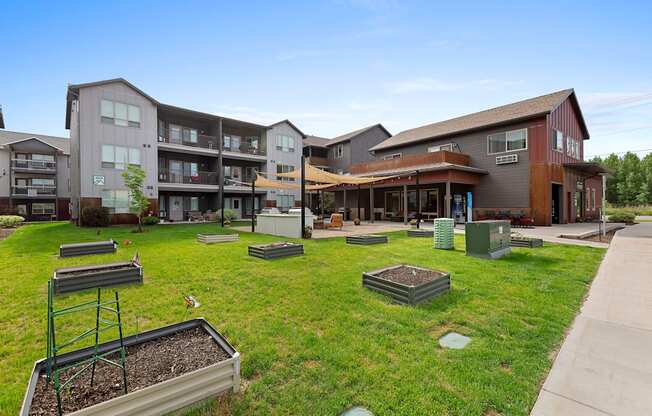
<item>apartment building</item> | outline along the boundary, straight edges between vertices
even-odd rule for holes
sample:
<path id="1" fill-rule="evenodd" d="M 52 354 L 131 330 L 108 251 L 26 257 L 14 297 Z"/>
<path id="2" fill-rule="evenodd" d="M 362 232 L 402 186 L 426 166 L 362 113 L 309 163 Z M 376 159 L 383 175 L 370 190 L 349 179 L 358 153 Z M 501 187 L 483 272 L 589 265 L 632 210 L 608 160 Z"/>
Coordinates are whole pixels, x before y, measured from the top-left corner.
<path id="1" fill-rule="evenodd" d="M 330 139 L 316 136 L 307 136 L 303 142 L 303 153 L 309 163 L 314 166 L 336 173 L 348 173 L 351 165 L 362 163 L 375 159 L 374 155 L 370 153 L 370 149 L 392 136 L 385 127 L 380 124 L 376 124 L 350 132 L 341 135 Z"/>
<path id="2" fill-rule="evenodd" d="M 303 141 L 307 137 L 301 130 L 288 120 L 284 120 L 271 125 L 267 131 L 268 143 L 268 161 L 266 171 L 271 179 L 280 179 L 289 183 L 297 182 L 290 178 L 276 178 L 272 175 L 279 173 L 285 173 L 300 169 Z M 286 211 L 290 208 L 300 205 L 300 190 L 296 189 L 287 189 L 283 190 L 267 190 L 265 207 L 275 207 L 282 211 Z"/>
<path id="3" fill-rule="evenodd" d="M 70 141 L 65 138 L 29 133 L 0 130 L 0 214 L 12 214 L 24 216 L 28 221 L 49 220 L 64 220 L 69 219 L 70 188 L 69 149 Z"/>
<path id="4" fill-rule="evenodd" d="M 538 226 L 595 219 L 599 217 L 602 192 L 601 174 L 608 173 L 596 164 L 583 162 L 583 143 L 590 138 L 575 92 L 568 89 L 444 121 L 403 131 L 370 148 L 377 160 L 351 165 L 349 171 L 356 175 L 391 175 L 395 178 L 359 190 L 353 187 L 337 189 L 335 206 L 340 210 L 355 210 L 359 201 L 367 218 L 407 221 L 418 216 L 422 218 L 451 217 L 463 223 L 467 218 L 530 217 Z"/>
<path id="5" fill-rule="evenodd" d="M 287 120 L 271 126 L 266 126 L 205 113 L 161 103 L 123 78 L 68 86 L 66 113 L 66 128 L 70 130 L 71 196 L 71 216 L 76 221 L 84 207 L 101 206 L 109 209 L 115 223 L 133 221 L 133 216 L 128 214 L 128 193 L 121 175 L 128 165 L 140 166 L 146 173 L 145 192 L 150 201 L 150 210 L 166 221 L 183 221 L 200 214 L 217 211 L 220 206 L 220 191 L 223 190 L 224 206 L 233 210 L 237 217 L 247 217 L 264 205 L 268 195 L 267 190 L 258 189 L 252 202 L 250 182 L 255 178 L 255 173 L 300 165 L 300 148 L 303 134 Z M 220 184 L 220 174 L 224 175 L 223 188 Z M 293 137 L 292 145 L 285 137 Z"/>

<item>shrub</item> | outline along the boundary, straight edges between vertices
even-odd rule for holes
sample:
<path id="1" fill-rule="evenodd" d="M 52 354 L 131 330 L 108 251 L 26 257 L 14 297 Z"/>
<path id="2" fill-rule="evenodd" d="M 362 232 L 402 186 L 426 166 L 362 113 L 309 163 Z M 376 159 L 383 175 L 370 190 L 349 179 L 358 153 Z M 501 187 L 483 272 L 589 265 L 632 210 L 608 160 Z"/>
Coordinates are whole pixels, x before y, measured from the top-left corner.
<path id="1" fill-rule="evenodd" d="M 159 223 L 160 221 L 159 217 L 150 215 L 142 218 L 142 220 L 141 220 L 143 225 L 154 225 Z"/>
<path id="2" fill-rule="evenodd" d="M 105 227 L 109 226 L 110 222 L 109 212 L 107 208 L 101 207 L 87 207 L 83 209 L 81 215 L 81 225 L 89 227 Z"/>
<path id="3" fill-rule="evenodd" d="M 225 209 L 224 212 L 224 217 L 225 223 L 228 222 L 230 223 L 235 217 L 236 215 L 234 211 L 230 209 Z M 221 222 L 222 214 L 222 210 L 218 210 L 216 214 L 217 214 L 217 220 Z"/>
<path id="4" fill-rule="evenodd" d="M 611 214 L 610 214 L 608 218 L 610 222 L 621 222 L 630 224 L 634 222 L 635 218 L 635 214 L 625 211 L 617 211 Z"/>
<path id="5" fill-rule="evenodd" d="M 16 226 L 25 220 L 23 217 L 15 215 L 0 215 L 0 228 L 11 228 Z"/>
<path id="6" fill-rule="evenodd" d="M 360 223 L 361 223 L 359 218 L 355 218 L 353 222 L 355 226 L 356 225 L 360 225 Z"/>
<path id="7" fill-rule="evenodd" d="M 305 226 L 303 234 L 303 238 L 307 239 L 311 239 L 313 231 L 313 228 L 310 226 Z"/>

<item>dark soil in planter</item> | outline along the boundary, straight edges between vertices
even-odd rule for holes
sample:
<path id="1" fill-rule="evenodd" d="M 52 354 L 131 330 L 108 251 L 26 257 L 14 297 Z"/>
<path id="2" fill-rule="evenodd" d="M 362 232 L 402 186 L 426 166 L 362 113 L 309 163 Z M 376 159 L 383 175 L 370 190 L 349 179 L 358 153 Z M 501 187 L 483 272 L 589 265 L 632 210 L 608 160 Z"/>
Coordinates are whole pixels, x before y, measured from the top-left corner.
<path id="1" fill-rule="evenodd" d="M 229 358 L 228 354 L 201 328 L 193 328 L 138 345 L 127 347 L 126 363 L 128 392 L 132 392 L 211 365 Z M 122 376 L 122 371 L 118 368 L 98 361 L 96 370 L 94 387 L 90 386 L 90 369 L 74 381 L 66 392 L 62 394 L 63 413 L 68 413 L 106 401 L 124 394 Z M 39 377 L 29 415 L 56 415 L 56 396 L 52 385 L 46 386 L 46 376 L 43 372 Z M 61 380 L 64 381 L 78 370 L 74 367 L 62 372 Z M 116 354 L 107 358 L 117 362 L 120 357 Z"/>
<path id="2" fill-rule="evenodd" d="M 416 286 L 433 281 L 443 276 L 443 274 L 436 271 L 419 269 L 406 266 L 401 266 L 396 268 L 391 269 L 380 272 L 376 276 L 393 282 L 411 286 Z"/>
<path id="3" fill-rule="evenodd" d="M 78 270 L 72 269 L 57 273 L 57 277 L 61 278 L 74 277 L 72 276 L 85 275 L 91 273 L 108 271 L 133 269 L 135 266 L 131 263 L 121 263 L 123 264 L 106 265 L 92 266 L 86 267 L 82 267 Z"/>

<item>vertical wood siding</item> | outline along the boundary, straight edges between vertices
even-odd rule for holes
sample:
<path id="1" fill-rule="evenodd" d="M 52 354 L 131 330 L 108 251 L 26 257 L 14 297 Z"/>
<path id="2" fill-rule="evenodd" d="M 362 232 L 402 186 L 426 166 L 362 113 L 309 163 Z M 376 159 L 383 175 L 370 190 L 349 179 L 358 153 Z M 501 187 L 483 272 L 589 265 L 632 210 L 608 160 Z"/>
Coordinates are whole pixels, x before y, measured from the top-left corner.
<path id="1" fill-rule="evenodd" d="M 576 162 L 582 160 L 584 155 L 583 148 L 583 139 L 585 138 L 578 118 L 578 115 L 570 99 L 566 99 L 561 105 L 550 114 L 549 119 L 550 130 L 549 134 L 548 157 L 548 162 L 560 164 Z M 580 155 L 579 160 L 566 155 L 566 137 L 569 136 L 580 141 Z M 554 130 L 560 130 L 564 135 L 564 152 L 559 152 L 552 149 Z"/>

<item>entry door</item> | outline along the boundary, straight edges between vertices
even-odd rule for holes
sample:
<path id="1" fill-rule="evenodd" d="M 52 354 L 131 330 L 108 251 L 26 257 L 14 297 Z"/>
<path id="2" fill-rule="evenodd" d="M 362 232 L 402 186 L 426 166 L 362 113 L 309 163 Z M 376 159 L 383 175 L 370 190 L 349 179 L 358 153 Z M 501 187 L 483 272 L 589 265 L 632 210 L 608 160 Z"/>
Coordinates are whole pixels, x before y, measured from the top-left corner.
<path id="1" fill-rule="evenodd" d="M 171 183 L 183 183 L 183 162 L 176 160 L 170 160 L 169 164 L 170 168 L 170 177 L 169 179 Z"/>
<path id="2" fill-rule="evenodd" d="M 552 205 L 551 209 L 552 213 L 552 223 L 557 224 L 561 223 L 561 186 L 557 184 L 552 184 L 552 199 L 551 203 Z"/>
<path id="3" fill-rule="evenodd" d="M 175 221 L 183 221 L 183 197 L 179 196 L 169 196 L 170 204 L 170 211 L 169 216 L 170 220 Z"/>
<path id="4" fill-rule="evenodd" d="M 242 202 L 241 198 L 231 198 L 231 208 L 234 212 L 237 219 L 242 218 L 242 208 L 241 204 Z"/>

